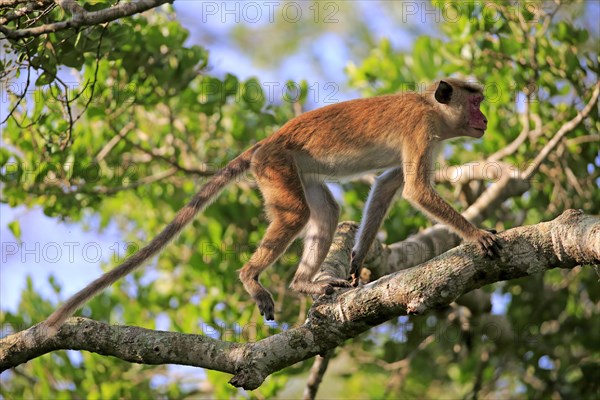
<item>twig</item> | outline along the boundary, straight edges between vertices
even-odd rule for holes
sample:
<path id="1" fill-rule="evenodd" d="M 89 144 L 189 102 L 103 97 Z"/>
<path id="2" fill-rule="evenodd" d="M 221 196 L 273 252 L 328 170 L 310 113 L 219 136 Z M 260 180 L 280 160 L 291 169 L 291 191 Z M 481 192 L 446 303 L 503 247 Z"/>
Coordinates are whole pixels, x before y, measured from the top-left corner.
<path id="1" fill-rule="evenodd" d="M 505 157 L 512 154 L 517 151 L 520 146 L 525 142 L 530 135 L 530 123 L 529 119 L 530 101 L 530 96 L 528 93 L 527 99 L 525 103 L 525 110 L 522 116 L 523 122 L 522 120 L 523 128 L 521 132 L 515 140 L 495 153 L 488 157 L 488 161 L 496 161 L 500 160 Z M 536 130 L 541 130 L 541 121 L 537 120 L 536 123 Z"/>
<path id="2" fill-rule="evenodd" d="M 333 356 L 334 350 L 329 350 L 326 354 L 322 355 L 317 355 L 315 358 L 309 374 L 303 396 L 303 400 L 314 400 L 320 384 L 325 373 L 327 369 L 329 362 Z"/>
<path id="3" fill-rule="evenodd" d="M 123 126 L 115 136 L 109 140 L 96 156 L 95 159 L 96 162 L 101 162 L 127 133 L 135 126 L 135 122 L 130 121 L 124 126 Z"/>
<path id="4" fill-rule="evenodd" d="M 9 22 L 17 19 L 21 17 L 42 8 L 46 5 L 44 3 L 36 2 L 32 2 L 28 1 L 24 6 L 18 9 L 13 11 L 9 11 L 2 17 L 0 17 L 0 25 L 4 25 Z M 1 3 L 0 1 L 0 7 L 2 7 Z"/>
<path id="5" fill-rule="evenodd" d="M 385 397 L 389 397 L 391 391 L 394 387 L 399 388 L 401 387 L 410 369 L 410 365 L 415 356 L 421 352 L 432 343 L 435 341 L 435 335 L 432 334 L 424 338 L 415 349 L 414 349 L 403 359 L 384 365 L 385 370 L 394 371 L 386 386 Z"/>
<path id="6" fill-rule="evenodd" d="M 563 138 L 568 133 L 577 127 L 585 117 L 587 117 L 592 110 L 595 104 L 597 103 L 600 92 L 600 80 L 595 85 L 591 98 L 585 107 L 571 120 L 561 126 L 554 136 L 539 153 L 530 165 L 522 174 L 522 178 L 526 180 L 530 179 L 537 171 L 542 163 Z"/>
<path id="7" fill-rule="evenodd" d="M 485 369 L 489 364 L 489 352 L 485 349 L 480 356 L 480 361 L 477 368 L 475 375 L 475 380 L 472 391 L 470 395 L 470 399 L 477 400 L 479 397 L 479 392 L 481 391 L 483 383 L 483 373 Z"/>
<path id="8" fill-rule="evenodd" d="M 185 167 L 172 160 L 169 158 L 155 152 L 156 151 L 146 149 L 139 144 L 129 139 L 123 134 L 123 139 L 128 143 L 146 154 L 154 158 L 159 159 L 165 162 L 183 172 L 191 174 L 194 174 L 205 177 L 214 175 L 214 172 L 208 171 L 202 169 L 192 168 Z"/>
<path id="9" fill-rule="evenodd" d="M 596 134 L 592 134 L 583 136 L 575 137 L 577 138 L 568 139 L 566 142 L 567 145 L 574 145 L 576 146 L 587 143 L 600 143 L 600 133 Z"/>
<path id="10" fill-rule="evenodd" d="M 23 94 L 18 95 L 18 100 L 8 113 L 6 117 L 0 124 L 4 124 L 7 120 L 13 116 L 13 114 L 22 101 L 23 99 L 26 95 L 30 84 L 31 66 L 32 65 L 28 65 L 27 68 L 27 76 L 26 81 L 25 88 L 22 93 Z M 28 56 L 29 58 L 29 53 Z"/>
<path id="11" fill-rule="evenodd" d="M 82 190 L 81 193 L 106 194 L 114 194 L 121 191 L 133 189 L 141 186 L 159 181 L 171 176 L 177 173 L 177 168 L 171 168 L 155 175 L 145 177 L 134 182 L 128 185 L 119 186 L 113 187 L 97 187 L 89 191 Z"/>
<path id="12" fill-rule="evenodd" d="M 69 86 L 60 78 L 54 73 L 50 71 L 41 65 L 35 66 L 34 64 L 34 68 L 43 70 L 45 74 L 46 73 L 52 76 L 54 80 L 64 87 L 64 100 L 59 98 L 59 94 L 55 96 L 51 89 L 53 88 L 50 85 L 49 91 L 50 95 L 59 102 L 65 106 L 68 119 L 68 123 L 67 136 L 65 140 L 61 145 L 59 149 L 63 150 L 66 148 L 66 144 L 70 140 L 74 122 L 71 104 L 73 100 L 69 98 Z M 58 88 L 58 85 L 55 86 Z"/>
<path id="13" fill-rule="evenodd" d="M 74 119 L 74 123 L 78 121 L 83 115 L 88 108 L 93 98 L 98 75 L 100 59 L 100 51 L 102 42 L 108 26 L 108 24 L 105 24 L 102 31 L 99 39 L 97 48 L 96 53 L 96 64 L 95 68 L 93 81 L 91 83 L 91 92 L 86 103 L 81 111 L 78 116 Z M 74 100 L 81 96 L 90 84 L 89 79 L 85 86 L 77 96 L 72 100 Z"/>
<path id="14" fill-rule="evenodd" d="M 92 12 L 82 12 L 74 14 L 73 18 L 66 21 L 56 22 L 42 25 L 30 28 L 12 30 L 4 26 L 0 26 L 0 30 L 7 38 L 15 40 L 59 31 L 72 28 L 76 29 L 85 26 L 97 25 L 143 12 L 173 1 L 174 0 L 138 0 L 133 2 L 121 3 L 116 6 Z"/>
<path id="15" fill-rule="evenodd" d="M 27 25 L 31 26 L 38 22 L 39 20 L 47 15 L 55 8 L 55 4 L 51 4 L 38 15 L 31 19 L 26 21 Z"/>

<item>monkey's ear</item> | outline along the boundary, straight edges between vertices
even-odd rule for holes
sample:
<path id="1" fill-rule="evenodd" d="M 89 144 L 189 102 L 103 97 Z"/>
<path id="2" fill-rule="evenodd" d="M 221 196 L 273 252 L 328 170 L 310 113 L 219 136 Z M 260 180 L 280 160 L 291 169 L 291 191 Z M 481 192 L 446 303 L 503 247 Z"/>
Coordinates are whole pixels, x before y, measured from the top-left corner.
<path id="1" fill-rule="evenodd" d="M 435 92 L 434 98 L 440 103 L 444 104 L 448 104 L 450 101 L 452 95 L 453 89 L 451 85 L 444 81 L 440 81 L 440 82 Z"/>

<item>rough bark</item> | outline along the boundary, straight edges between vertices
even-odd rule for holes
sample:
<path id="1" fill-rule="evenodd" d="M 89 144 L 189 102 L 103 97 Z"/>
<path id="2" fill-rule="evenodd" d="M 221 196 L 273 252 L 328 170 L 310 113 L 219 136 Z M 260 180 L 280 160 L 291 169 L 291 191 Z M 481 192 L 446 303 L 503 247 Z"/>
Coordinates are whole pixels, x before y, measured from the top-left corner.
<path id="1" fill-rule="evenodd" d="M 584 215 L 581 211 L 568 210 L 553 221 L 512 229 L 500 234 L 504 248 L 500 259 L 491 260 L 481 256 L 473 244 L 465 244 L 419 266 L 388 275 L 366 285 L 319 298 L 310 310 L 307 320 L 303 325 L 253 343 L 241 344 L 220 341 L 199 335 L 157 331 L 127 326 L 113 326 L 83 318 L 72 318 L 61 328 L 56 336 L 47 339 L 39 324 L 0 340 L 0 372 L 52 351 L 64 349 L 84 350 L 117 357 L 131 362 L 151 364 L 163 364 L 168 363 L 190 365 L 226 372 L 234 375 L 229 383 L 247 389 L 255 389 L 272 373 L 318 354 L 325 354 L 348 339 L 392 318 L 410 313 L 423 313 L 436 308 L 445 306 L 462 295 L 484 285 L 543 272 L 553 268 L 572 268 L 579 265 L 600 264 L 600 217 Z M 339 228 L 330 256 L 322 268 L 322 274 L 347 274 L 354 224 L 342 223 Z"/>

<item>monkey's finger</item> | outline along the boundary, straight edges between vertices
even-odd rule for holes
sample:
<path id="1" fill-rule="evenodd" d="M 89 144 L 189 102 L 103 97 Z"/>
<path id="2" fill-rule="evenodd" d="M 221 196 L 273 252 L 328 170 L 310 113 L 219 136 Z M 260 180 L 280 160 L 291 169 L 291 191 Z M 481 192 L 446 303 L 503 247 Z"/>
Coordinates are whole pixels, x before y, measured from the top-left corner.
<path id="1" fill-rule="evenodd" d="M 485 258 L 494 258 L 494 254 L 492 249 L 491 248 L 491 243 L 487 241 L 487 238 L 484 238 L 479 244 L 481 250 Z"/>
<path id="2" fill-rule="evenodd" d="M 494 247 L 493 248 L 495 255 L 499 257 L 502 249 L 502 245 L 500 242 L 496 241 L 495 241 L 492 247 Z"/>
<path id="3" fill-rule="evenodd" d="M 494 244 L 500 249 L 504 248 L 503 247 L 503 245 L 498 237 L 495 237 Z"/>
<path id="4" fill-rule="evenodd" d="M 480 250 L 483 254 L 485 256 L 487 256 L 487 248 L 486 244 L 482 241 L 481 240 L 478 244 L 478 246 Z"/>
<path id="5" fill-rule="evenodd" d="M 265 310 L 264 312 L 264 316 L 265 320 L 269 321 L 273 321 L 274 319 L 274 310 Z M 261 315 L 263 315 L 263 312 L 261 312 Z"/>
<path id="6" fill-rule="evenodd" d="M 492 240 L 490 244 L 489 242 L 488 249 L 487 247 L 489 253 L 491 253 L 491 257 L 497 258 L 500 257 L 501 248 L 502 248 L 501 244 L 497 241 L 496 240 Z"/>
<path id="7" fill-rule="evenodd" d="M 501 252 L 502 246 L 498 237 L 495 237 L 491 239 L 489 246 L 496 257 L 499 257 Z"/>

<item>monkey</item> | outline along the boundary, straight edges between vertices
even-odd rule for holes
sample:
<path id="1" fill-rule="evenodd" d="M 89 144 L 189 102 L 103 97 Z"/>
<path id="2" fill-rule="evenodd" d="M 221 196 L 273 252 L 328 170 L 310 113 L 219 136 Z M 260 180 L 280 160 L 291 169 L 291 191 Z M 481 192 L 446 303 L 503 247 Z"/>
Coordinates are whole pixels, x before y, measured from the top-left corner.
<path id="1" fill-rule="evenodd" d="M 438 195 L 431 183 L 434 151 L 441 141 L 461 136 L 481 138 L 487 128 L 487 119 L 479 107 L 484 98 L 482 86 L 455 78 L 445 78 L 434 83 L 421 93 L 409 92 L 345 101 L 306 112 L 290 120 L 274 133 L 243 152 L 215 174 L 176 215 L 174 219 L 146 246 L 72 296 L 44 322 L 49 331 L 55 333 L 65 320 L 96 294 L 139 267 L 168 243 L 229 184 L 248 170 L 255 176 L 256 183 L 263 196 L 265 211 L 270 222 L 263 238 L 256 250 L 239 272 L 240 280 L 266 320 L 274 320 L 275 307 L 272 295 L 259 281 L 260 274 L 283 254 L 294 239 L 304 231 L 304 249 L 290 287 L 294 291 L 309 295 L 333 294 L 335 289 L 356 286 L 363 261 L 397 192 L 429 216 L 447 225 L 467 241 L 476 242 L 485 257 L 498 256 L 502 246 L 494 232 L 476 228 Z M 384 170 L 377 178 L 368 196 L 351 257 L 351 275 L 349 279 L 329 278 L 316 282 L 312 281 L 330 248 L 339 217 L 339 207 L 324 181 L 333 177 L 340 178 Z"/>

